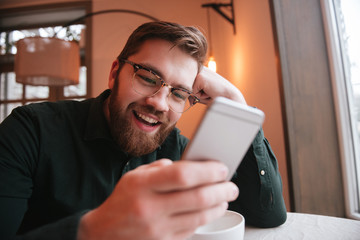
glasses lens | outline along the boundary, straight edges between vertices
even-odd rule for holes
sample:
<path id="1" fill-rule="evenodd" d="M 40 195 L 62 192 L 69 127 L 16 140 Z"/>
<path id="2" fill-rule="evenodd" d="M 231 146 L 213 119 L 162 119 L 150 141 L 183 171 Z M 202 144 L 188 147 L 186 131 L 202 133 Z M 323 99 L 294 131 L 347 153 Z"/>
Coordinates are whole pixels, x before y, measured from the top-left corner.
<path id="1" fill-rule="evenodd" d="M 168 97 L 168 102 L 171 109 L 176 112 L 180 113 L 184 112 L 190 108 L 193 104 L 192 104 L 190 99 L 192 99 L 190 94 L 180 89 L 176 89 L 175 91 L 174 89 Z"/>
<path id="2" fill-rule="evenodd" d="M 156 93 L 161 87 L 161 81 L 157 76 L 150 72 L 144 69 L 138 69 L 134 74 L 133 76 L 132 83 L 134 90 L 141 95 L 150 96 Z"/>
<path id="3" fill-rule="evenodd" d="M 132 84 L 134 91 L 144 96 L 148 97 L 152 96 L 158 92 L 162 86 L 162 82 L 160 77 L 145 69 L 140 68 L 135 70 L 132 80 Z M 195 97 L 186 91 L 179 89 L 172 89 L 170 94 L 168 96 L 168 103 L 171 110 L 175 112 L 181 113 L 187 110 L 196 103 Z"/>

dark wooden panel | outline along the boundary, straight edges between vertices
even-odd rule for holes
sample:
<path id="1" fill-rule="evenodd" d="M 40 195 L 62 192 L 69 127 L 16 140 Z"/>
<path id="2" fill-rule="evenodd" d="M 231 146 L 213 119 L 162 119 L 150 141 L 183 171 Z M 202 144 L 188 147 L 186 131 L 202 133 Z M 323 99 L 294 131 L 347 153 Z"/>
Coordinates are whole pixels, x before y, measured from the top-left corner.
<path id="1" fill-rule="evenodd" d="M 273 16 L 280 59 L 284 106 L 286 117 L 289 163 L 292 179 L 293 207 L 295 211 L 336 216 L 344 216 L 345 212 L 341 171 L 341 167 L 335 114 L 328 60 L 320 4 L 319 0 L 270 0 L 272 6 Z"/>

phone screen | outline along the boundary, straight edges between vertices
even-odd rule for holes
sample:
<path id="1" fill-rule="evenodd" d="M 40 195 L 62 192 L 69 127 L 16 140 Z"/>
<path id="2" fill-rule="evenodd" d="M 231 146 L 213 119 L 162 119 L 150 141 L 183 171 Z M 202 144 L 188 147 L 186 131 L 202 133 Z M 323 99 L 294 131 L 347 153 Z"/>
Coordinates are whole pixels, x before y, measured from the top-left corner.
<path id="1" fill-rule="evenodd" d="M 264 114 L 261 110 L 221 97 L 217 97 L 207 109 L 197 129 L 193 138 L 189 143 L 181 159 L 192 160 L 203 160 L 208 159 L 221 161 L 229 167 L 229 174 L 227 180 L 230 180 L 243 158 L 263 123 L 264 119 Z"/>

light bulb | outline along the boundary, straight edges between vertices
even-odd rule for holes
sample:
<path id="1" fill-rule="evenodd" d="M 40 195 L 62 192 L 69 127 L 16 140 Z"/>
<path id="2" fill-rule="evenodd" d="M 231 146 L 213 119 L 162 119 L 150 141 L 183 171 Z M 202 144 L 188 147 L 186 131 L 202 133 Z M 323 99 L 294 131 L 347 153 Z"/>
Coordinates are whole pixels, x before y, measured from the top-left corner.
<path id="1" fill-rule="evenodd" d="M 208 68 L 213 71 L 216 72 L 216 64 L 215 60 L 213 56 L 212 55 L 209 59 L 208 64 Z"/>

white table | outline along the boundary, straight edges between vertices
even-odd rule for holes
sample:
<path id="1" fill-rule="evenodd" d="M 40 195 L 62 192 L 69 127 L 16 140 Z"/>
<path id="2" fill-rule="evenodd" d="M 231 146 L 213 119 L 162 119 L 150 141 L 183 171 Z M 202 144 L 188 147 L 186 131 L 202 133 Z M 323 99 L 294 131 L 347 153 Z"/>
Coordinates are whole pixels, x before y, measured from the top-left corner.
<path id="1" fill-rule="evenodd" d="M 263 229 L 246 226 L 244 240 L 269 240 L 273 239 L 280 240 L 320 240 L 326 239 L 327 240 L 360 240 L 360 221 L 342 218 L 341 218 L 310 214 L 292 213 L 287 213 L 287 221 L 282 225 L 276 228 Z"/>

